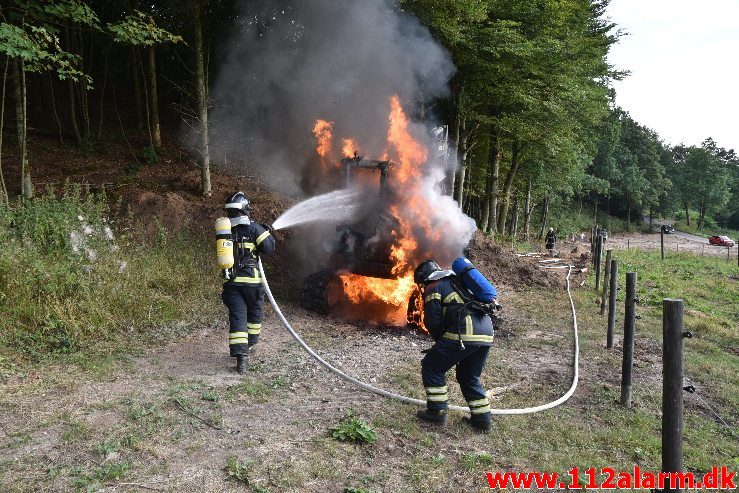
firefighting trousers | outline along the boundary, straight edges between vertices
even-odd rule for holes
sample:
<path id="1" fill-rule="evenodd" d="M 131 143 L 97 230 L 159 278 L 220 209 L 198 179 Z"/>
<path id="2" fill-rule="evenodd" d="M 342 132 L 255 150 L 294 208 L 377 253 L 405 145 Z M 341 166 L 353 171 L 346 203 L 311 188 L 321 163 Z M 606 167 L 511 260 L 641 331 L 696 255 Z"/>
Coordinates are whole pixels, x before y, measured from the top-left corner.
<path id="1" fill-rule="evenodd" d="M 463 395 L 470 409 L 472 421 L 487 421 L 491 420 L 490 404 L 480 380 L 480 376 L 488 356 L 489 346 L 479 346 L 467 345 L 464 350 L 460 350 L 457 342 L 443 339 L 439 339 L 422 360 L 422 377 L 427 397 L 427 409 L 442 410 L 448 408 L 448 388 L 445 374 L 452 368 L 456 366 L 456 379 L 459 384 Z"/>
<path id="2" fill-rule="evenodd" d="M 264 291 L 261 285 L 244 285 L 224 284 L 222 295 L 222 299 L 229 312 L 229 350 L 231 356 L 246 355 L 248 351 L 248 346 L 252 346 L 258 343 L 263 319 Z"/>

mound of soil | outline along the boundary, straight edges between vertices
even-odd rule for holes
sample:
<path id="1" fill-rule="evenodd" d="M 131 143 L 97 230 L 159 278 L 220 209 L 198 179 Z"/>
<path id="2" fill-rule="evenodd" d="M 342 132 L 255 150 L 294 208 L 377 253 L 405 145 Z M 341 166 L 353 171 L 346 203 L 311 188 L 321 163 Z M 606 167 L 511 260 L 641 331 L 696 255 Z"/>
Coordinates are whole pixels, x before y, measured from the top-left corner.
<path id="1" fill-rule="evenodd" d="M 498 244 L 478 230 L 474 235 L 469 245 L 469 258 L 482 273 L 487 276 L 495 283 L 504 284 L 515 288 L 532 285 L 548 287 L 562 287 L 562 278 L 553 271 L 540 268 L 536 258 L 517 257 L 513 251 Z"/>

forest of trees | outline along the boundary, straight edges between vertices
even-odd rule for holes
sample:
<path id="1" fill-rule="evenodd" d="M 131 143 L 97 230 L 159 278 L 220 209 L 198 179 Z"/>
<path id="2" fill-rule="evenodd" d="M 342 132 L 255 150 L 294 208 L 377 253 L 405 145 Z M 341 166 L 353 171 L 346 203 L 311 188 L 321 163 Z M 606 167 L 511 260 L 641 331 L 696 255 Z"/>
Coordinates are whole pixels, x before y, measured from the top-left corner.
<path id="1" fill-rule="evenodd" d="M 634 223 L 644 214 L 665 214 L 697 212 L 698 230 L 710 219 L 721 225 L 739 228 L 739 157 L 708 137 L 699 147 L 669 146 L 655 132 L 634 121 L 627 112 L 615 106 L 611 81 L 627 75 L 607 63 L 608 49 L 619 40 L 620 30 L 606 18 L 607 0 L 403 0 L 392 7 L 415 14 L 448 50 L 456 66 L 449 98 L 435 103 L 432 116 L 449 126 L 452 151 L 460 165 L 448 176 L 447 189 L 486 233 L 540 235 L 532 226 L 534 217 L 543 232 L 550 206 L 584 203 Z M 76 146 L 80 153 L 90 153 L 104 128 L 116 128 L 124 141 L 133 130 L 147 136 L 144 155 L 155 158 L 162 144 L 160 112 L 169 108 L 199 136 L 192 152 L 201 171 L 202 194 L 210 195 L 209 108 L 218 103 L 209 99 L 209 76 L 217 70 L 215 53 L 225 37 L 220 34 L 248 17 L 272 15 L 262 2 L 227 0 L 47 0 L 9 0 L 0 7 L 0 47 L 2 78 L 0 116 L 0 199 L 10 200 L 3 172 L 3 146 L 17 145 L 23 196 L 33 196 L 33 164 L 26 152 L 29 128 Z M 253 13 L 248 10 L 253 3 L 261 4 Z M 5 120 L 6 114 L 15 116 L 12 124 Z"/>

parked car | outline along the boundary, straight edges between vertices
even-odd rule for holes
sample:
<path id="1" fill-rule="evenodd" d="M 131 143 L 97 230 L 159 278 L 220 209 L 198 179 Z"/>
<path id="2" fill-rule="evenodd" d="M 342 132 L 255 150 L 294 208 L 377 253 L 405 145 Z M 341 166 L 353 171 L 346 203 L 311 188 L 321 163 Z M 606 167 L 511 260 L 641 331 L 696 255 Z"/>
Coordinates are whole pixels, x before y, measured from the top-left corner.
<path id="1" fill-rule="evenodd" d="M 675 231 L 674 226 L 665 224 L 666 225 L 662 225 L 661 228 L 662 233 L 667 234 L 673 234 Z"/>
<path id="2" fill-rule="evenodd" d="M 709 237 L 709 244 L 714 245 L 732 247 L 735 245 L 735 242 L 726 236 L 720 235 L 717 235 Z"/>

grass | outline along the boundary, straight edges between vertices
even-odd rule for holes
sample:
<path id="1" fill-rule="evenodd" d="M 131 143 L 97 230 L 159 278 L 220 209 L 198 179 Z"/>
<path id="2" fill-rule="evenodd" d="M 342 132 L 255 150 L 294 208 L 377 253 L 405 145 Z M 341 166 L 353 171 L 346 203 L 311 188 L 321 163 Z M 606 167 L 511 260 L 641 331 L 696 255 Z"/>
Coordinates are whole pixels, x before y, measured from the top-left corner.
<path id="1" fill-rule="evenodd" d="M 68 186 L 60 191 L 48 190 L 36 199 L 18 201 L 10 206 L 0 205 L 0 353 L 0 378 L 20 371 L 29 366 L 52 360 L 94 367 L 99 363 L 85 363 L 91 359 L 104 359 L 117 352 L 129 352 L 147 343 L 166 341 L 181 336 L 184 327 L 176 325 L 181 320 L 201 321 L 220 308 L 217 302 L 218 279 L 215 275 L 203 281 L 203 272 L 212 271 L 211 247 L 207 242 L 181 234 L 171 235 L 162 230 L 153 238 L 146 238 L 126 217 L 114 221 L 104 194 L 90 192 L 78 186 Z"/>

